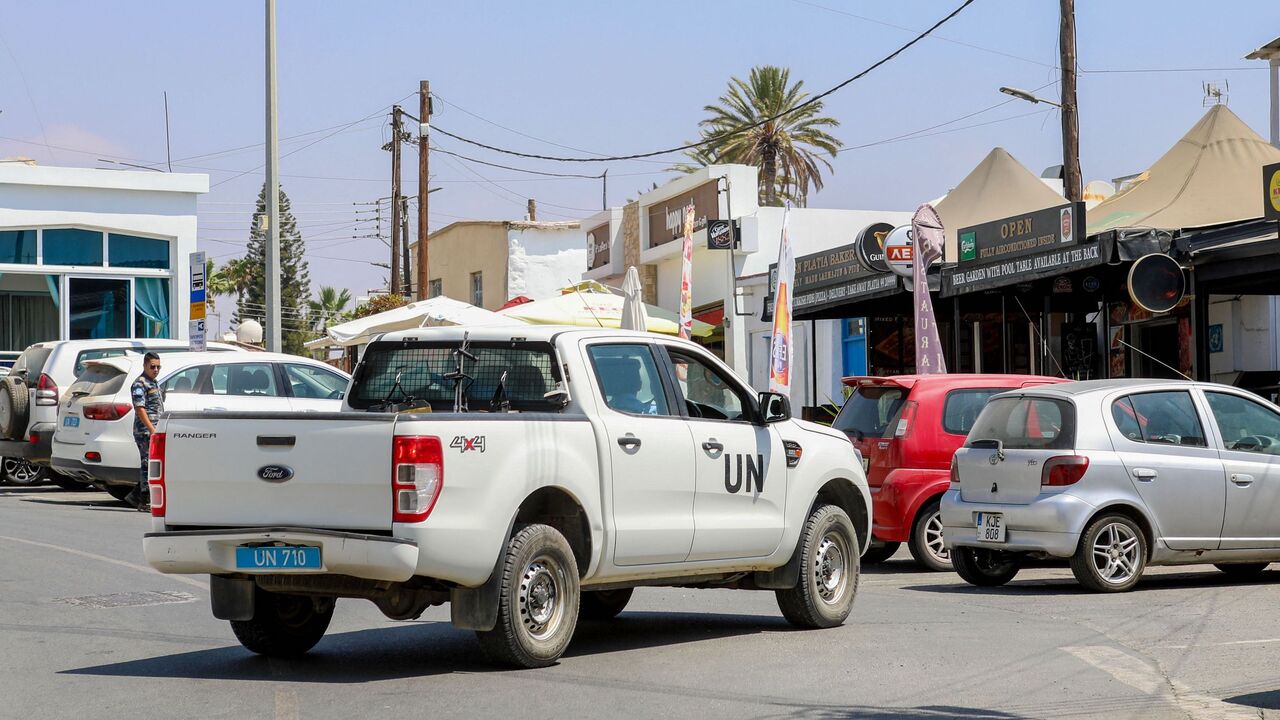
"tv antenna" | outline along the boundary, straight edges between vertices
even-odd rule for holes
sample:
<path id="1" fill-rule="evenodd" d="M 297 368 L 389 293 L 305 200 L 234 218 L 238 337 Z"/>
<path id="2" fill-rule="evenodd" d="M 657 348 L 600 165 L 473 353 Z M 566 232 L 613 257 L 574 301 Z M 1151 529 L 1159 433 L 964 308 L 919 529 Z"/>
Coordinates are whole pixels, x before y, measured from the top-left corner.
<path id="1" fill-rule="evenodd" d="M 1229 82 L 1225 79 L 1218 81 L 1210 81 L 1202 82 L 1202 88 L 1203 94 L 1202 103 L 1202 107 L 1208 107 L 1216 105 L 1227 105 L 1229 101 Z"/>

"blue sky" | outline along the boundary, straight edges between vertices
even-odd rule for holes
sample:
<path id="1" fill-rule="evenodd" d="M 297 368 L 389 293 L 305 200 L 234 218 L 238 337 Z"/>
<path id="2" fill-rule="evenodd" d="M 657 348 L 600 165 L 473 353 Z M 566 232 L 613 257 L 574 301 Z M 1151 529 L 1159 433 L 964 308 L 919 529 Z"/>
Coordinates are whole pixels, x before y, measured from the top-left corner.
<path id="1" fill-rule="evenodd" d="M 323 2 L 278 0 L 280 134 L 282 141 L 282 180 L 309 245 L 313 289 L 329 283 L 361 294 L 384 283 L 385 272 L 366 263 L 388 252 L 357 218 L 354 204 L 389 195 L 386 111 L 399 100 L 415 113 L 418 79 L 429 79 L 438 98 L 436 126 L 491 144 L 534 153 L 581 155 L 555 144 L 615 155 L 668 147 L 694 138 L 703 107 L 721 95 L 729 78 L 764 63 L 784 65 L 814 93 L 843 80 L 886 54 L 959 3 L 811 0 L 616 3 L 598 2 Z M 166 159 L 162 92 L 169 92 L 174 171 L 209 172 L 214 189 L 200 200 L 200 246 L 221 260 L 241 253 L 262 175 L 263 99 L 263 2 L 0 2 L 0 156 L 30 156 L 45 164 L 109 167 L 97 158 L 156 164 Z M 930 39 L 828 99 L 825 111 L 843 123 L 834 133 L 852 149 L 839 155 L 824 190 L 809 200 L 812 207 L 908 210 L 947 191 L 994 146 L 1002 146 L 1035 172 L 1060 161 L 1060 123 L 1054 111 L 1001 96 L 995 88 L 1010 84 L 1056 98 L 1057 3 L 1050 0 L 978 0 Z M 1243 55 L 1280 34 L 1280 3 L 1261 1 L 1202 3 L 1081 1 L 1077 7 L 1082 165 L 1086 181 L 1144 170 L 1203 114 L 1201 82 L 1228 80 L 1230 107 L 1261 134 L 1267 133 L 1267 77 L 1263 63 L 1243 61 Z M 459 218 L 522 218 L 527 197 L 538 199 L 541 219 L 580 218 L 601 207 L 599 181 L 539 178 L 435 155 L 433 161 L 432 230 Z M 609 203 L 616 206 L 665 178 L 666 161 L 609 163 Z M 574 166 L 504 157 L 438 136 L 439 146 L 492 162 L 547 171 L 598 173 L 604 165 Z M 406 188 L 416 191 L 416 154 L 406 153 Z"/>

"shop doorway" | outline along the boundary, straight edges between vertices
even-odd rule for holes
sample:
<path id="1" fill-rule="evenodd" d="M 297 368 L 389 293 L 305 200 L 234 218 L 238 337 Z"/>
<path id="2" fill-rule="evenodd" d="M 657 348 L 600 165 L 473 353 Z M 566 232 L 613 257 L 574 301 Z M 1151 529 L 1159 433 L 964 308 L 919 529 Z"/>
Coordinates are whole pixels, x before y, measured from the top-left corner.
<path id="1" fill-rule="evenodd" d="M 1132 327 L 1136 330 L 1137 347 L 1142 350 L 1132 352 L 1133 366 L 1136 371 L 1134 377 L 1173 379 L 1182 379 L 1182 375 L 1175 370 L 1179 365 L 1180 342 L 1178 324 L 1174 317 L 1163 321 L 1143 323 Z"/>

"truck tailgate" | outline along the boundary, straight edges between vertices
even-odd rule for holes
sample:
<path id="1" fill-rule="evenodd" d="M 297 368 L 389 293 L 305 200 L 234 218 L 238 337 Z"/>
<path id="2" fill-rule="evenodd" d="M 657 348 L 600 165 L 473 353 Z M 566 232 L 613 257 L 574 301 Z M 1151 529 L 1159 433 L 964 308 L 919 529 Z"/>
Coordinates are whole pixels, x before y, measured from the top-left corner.
<path id="1" fill-rule="evenodd" d="M 164 428 L 166 435 L 165 474 L 167 526 L 294 526 L 351 530 L 390 530 L 392 526 L 391 458 L 394 415 L 355 413 L 310 413 L 172 412 Z"/>

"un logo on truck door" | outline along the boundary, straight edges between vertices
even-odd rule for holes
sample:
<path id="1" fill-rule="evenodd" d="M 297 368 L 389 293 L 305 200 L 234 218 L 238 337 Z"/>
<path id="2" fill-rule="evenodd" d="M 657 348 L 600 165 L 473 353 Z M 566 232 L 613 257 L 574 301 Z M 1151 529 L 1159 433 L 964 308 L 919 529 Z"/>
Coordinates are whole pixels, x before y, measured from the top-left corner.
<path id="1" fill-rule="evenodd" d="M 755 487 L 754 492 L 763 492 L 763 487 L 765 476 L 765 466 L 762 454 L 752 455 L 736 454 L 730 455 L 726 453 L 724 457 L 725 475 L 725 490 L 732 494 L 741 491 L 752 492 L 753 481 Z M 736 464 L 736 476 L 731 470 Z"/>

